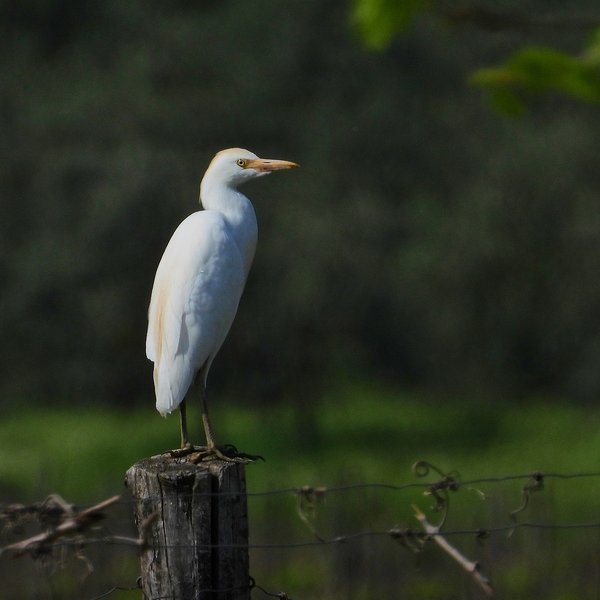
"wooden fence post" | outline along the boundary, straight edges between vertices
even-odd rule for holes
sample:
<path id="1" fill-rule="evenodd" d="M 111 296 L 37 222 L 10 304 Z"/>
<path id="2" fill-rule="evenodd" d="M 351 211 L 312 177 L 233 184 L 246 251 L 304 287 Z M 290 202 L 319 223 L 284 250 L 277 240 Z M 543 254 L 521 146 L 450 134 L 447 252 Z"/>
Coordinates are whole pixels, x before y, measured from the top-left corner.
<path id="1" fill-rule="evenodd" d="M 141 584 L 146 599 L 166 598 L 173 600 L 250 600 L 249 577 L 247 504 L 244 465 L 216 460 L 195 464 L 164 454 L 139 461 L 127 471 L 126 483 L 135 501 L 135 519 L 141 537 L 148 541 L 141 555 Z"/>

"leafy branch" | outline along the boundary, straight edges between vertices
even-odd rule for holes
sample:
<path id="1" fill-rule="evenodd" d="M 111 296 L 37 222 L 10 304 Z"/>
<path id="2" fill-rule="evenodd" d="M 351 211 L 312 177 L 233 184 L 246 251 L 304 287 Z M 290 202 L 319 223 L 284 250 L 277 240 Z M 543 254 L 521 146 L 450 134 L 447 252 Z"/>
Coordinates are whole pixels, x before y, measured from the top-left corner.
<path id="1" fill-rule="evenodd" d="M 558 92 L 587 103 L 600 104 L 600 15 L 545 14 L 531 15 L 517 11 L 501 11 L 475 5 L 457 6 L 431 0 L 354 0 L 351 15 L 352 22 L 367 47 L 380 50 L 385 48 L 421 14 L 430 13 L 453 25 L 470 25 L 486 31 L 516 30 L 526 34 L 541 30 L 551 29 L 557 31 L 577 30 L 582 32 L 593 31 L 590 40 L 581 55 L 574 55 L 544 46 L 527 46 L 507 58 L 505 62 L 497 66 L 480 69 L 470 75 L 469 82 L 488 91 L 492 106 L 502 112 L 514 115 L 525 113 L 528 101 L 539 95 Z"/>

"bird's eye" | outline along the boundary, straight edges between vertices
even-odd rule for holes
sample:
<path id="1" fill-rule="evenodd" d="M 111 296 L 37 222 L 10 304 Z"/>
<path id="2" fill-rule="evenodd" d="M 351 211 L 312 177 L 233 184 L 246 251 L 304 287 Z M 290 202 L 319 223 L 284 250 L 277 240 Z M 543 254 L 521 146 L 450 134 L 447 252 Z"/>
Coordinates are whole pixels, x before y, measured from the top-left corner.
<path id="1" fill-rule="evenodd" d="M 247 164 L 247 160 L 243 159 L 238 159 L 236 162 L 237 165 L 242 168 L 245 168 Z"/>

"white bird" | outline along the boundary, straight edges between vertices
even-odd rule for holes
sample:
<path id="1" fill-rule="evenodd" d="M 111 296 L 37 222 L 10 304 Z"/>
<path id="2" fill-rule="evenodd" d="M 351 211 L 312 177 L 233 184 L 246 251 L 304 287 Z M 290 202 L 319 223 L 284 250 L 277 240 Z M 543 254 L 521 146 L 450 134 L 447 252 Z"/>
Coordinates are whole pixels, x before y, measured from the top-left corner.
<path id="1" fill-rule="evenodd" d="M 232 148 L 217 153 L 208 167 L 200 185 L 200 203 L 204 209 L 189 215 L 176 229 L 163 254 L 155 276 L 149 309 L 146 348 L 147 357 L 154 362 L 154 381 L 157 409 L 164 417 L 179 407 L 181 420 L 181 448 L 193 449 L 188 440 L 185 406 L 185 399 L 196 377 L 201 385 L 202 419 L 207 442 L 206 453 L 224 457 L 216 445 L 208 415 L 206 397 L 206 381 L 211 364 L 224 341 L 233 322 L 255 253 L 258 232 L 256 216 L 250 200 L 237 190 L 238 186 L 248 180 L 266 175 L 275 170 L 295 168 L 299 166 L 291 161 L 263 159 L 244 149 Z"/>

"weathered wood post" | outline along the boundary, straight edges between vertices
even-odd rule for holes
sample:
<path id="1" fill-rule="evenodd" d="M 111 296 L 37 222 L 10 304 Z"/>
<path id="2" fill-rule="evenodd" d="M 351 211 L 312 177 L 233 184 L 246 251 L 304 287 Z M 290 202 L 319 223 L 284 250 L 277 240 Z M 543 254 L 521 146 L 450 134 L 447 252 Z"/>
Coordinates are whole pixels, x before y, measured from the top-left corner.
<path id="1" fill-rule="evenodd" d="M 139 461 L 127 471 L 126 484 L 134 498 L 135 518 L 139 532 L 148 542 L 141 555 L 141 583 L 146 599 L 165 598 L 176 600 L 250 600 L 249 577 L 247 504 L 244 465 L 215 459 L 194 464 L 184 458 L 174 458 L 168 453 Z"/>

